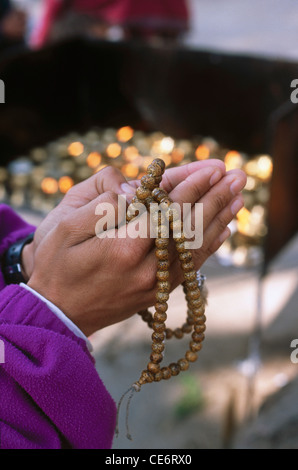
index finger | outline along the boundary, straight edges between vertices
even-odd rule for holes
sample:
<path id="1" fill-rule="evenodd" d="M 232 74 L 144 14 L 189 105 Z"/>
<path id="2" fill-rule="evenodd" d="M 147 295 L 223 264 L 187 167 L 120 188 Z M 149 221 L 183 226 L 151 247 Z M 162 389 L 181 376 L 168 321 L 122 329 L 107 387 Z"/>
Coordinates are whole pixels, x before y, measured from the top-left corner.
<path id="1" fill-rule="evenodd" d="M 183 181 L 189 176 L 193 173 L 201 169 L 208 167 L 216 167 L 221 171 L 223 177 L 226 172 L 225 164 L 221 160 L 215 159 L 210 159 L 202 161 L 197 161 L 171 168 L 167 169 L 162 177 L 161 188 L 169 193 L 179 184 Z M 140 180 L 133 180 L 128 183 L 136 189 L 140 184 Z"/>

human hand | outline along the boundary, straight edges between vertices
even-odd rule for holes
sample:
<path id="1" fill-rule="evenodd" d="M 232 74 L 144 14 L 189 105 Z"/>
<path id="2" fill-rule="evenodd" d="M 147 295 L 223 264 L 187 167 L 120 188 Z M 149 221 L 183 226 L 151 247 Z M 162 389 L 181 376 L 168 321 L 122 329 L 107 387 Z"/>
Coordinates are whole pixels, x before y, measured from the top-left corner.
<path id="1" fill-rule="evenodd" d="M 108 168 L 72 189 L 56 212 L 62 218 L 57 222 L 51 213 L 48 218 L 56 221 L 51 228 L 46 222 L 39 238 L 37 233 L 37 245 L 34 256 L 34 267 L 28 285 L 58 306 L 75 323 L 88 335 L 99 329 L 127 318 L 136 312 L 154 304 L 156 263 L 154 252 L 154 241 L 150 239 L 110 238 L 99 239 L 95 235 L 96 220 L 95 209 L 99 203 L 108 202 L 114 205 L 117 215 L 117 194 L 123 193 L 124 177 L 116 170 Z M 245 174 L 239 170 L 226 174 L 222 162 L 209 162 L 198 162 L 170 170 L 165 173 L 163 185 L 173 200 L 179 202 L 204 202 L 204 240 L 202 248 L 193 254 L 197 269 L 220 245 L 229 233 L 225 228 L 234 216 L 231 210 L 238 204 L 238 211 L 243 203 L 238 193 L 245 186 Z M 179 263 L 175 251 L 171 249 L 171 279 L 173 288 L 182 281 Z M 82 204 L 82 194 L 90 185 L 91 189 Z M 126 230 L 124 225 L 118 232 Z"/>
<path id="2" fill-rule="evenodd" d="M 59 205 L 51 211 L 38 227 L 35 233 L 33 242 L 25 246 L 22 253 L 22 264 L 23 276 L 27 282 L 32 275 L 34 264 L 34 255 L 37 248 L 45 236 L 67 216 L 77 209 L 86 205 L 101 194 L 107 191 L 111 191 L 117 194 L 126 194 L 129 201 L 135 193 L 135 190 L 141 182 L 139 180 L 135 180 L 128 183 L 122 173 L 112 167 L 106 167 L 96 175 L 76 185 L 68 191 Z M 225 172 L 224 164 L 218 160 L 212 160 L 208 161 L 196 162 L 181 167 L 169 169 L 165 172 L 161 186 L 169 192 L 178 184 L 192 172 L 201 170 L 207 167 L 212 167 L 223 173 Z"/>

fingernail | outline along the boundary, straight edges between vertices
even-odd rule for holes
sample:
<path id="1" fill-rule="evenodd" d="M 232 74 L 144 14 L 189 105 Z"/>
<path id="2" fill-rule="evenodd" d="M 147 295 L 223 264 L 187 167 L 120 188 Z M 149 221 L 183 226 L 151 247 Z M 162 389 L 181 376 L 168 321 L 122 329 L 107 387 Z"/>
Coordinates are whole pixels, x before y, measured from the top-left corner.
<path id="1" fill-rule="evenodd" d="M 219 241 L 221 244 L 229 237 L 231 233 L 229 228 L 227 226 L 225 229 L 219 237 Z"/>
<path id="2" fill-rule="evenodd" d="M 212 186 L 218 182 L 221 179 L 222 175 L 222 174 L 217 168 L 213 173 L 210 179 L 210 186 Z"/>
<path id="3" fill-rule="evenodd" d="M 236 215 L 239 211 L 244 205 L 243 199 L 241 198 L 237 198 L 231 205 L 231 211 L 233 215 Z"/>
<path id="4" fill-rule="evenodd" d="M 243 182 L 242 180 L 234 179 L 230 186 L 230 190 L 233 195 L 235 195 L 240 192 L 243 188 L 244 187 Z"/>
<path id="5" fill-rule="evenodd" d="M 122 191 L 127 194 L 135 194 L 136 189 L 129 184 L 127 183 L 122 183 L 121 186 Z"/>

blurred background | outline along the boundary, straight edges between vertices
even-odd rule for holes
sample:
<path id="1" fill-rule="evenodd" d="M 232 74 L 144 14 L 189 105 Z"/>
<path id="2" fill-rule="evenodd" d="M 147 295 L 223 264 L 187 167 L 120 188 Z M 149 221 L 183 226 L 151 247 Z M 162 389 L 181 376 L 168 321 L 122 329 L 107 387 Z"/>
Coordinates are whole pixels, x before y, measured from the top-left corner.
<path id="1" fill-rule="evenodd" d="M 298 105 L 291 101 L 291 82 L 298 77 L 298 7 L 296 1 L 200 0 L 85 0 L 1 0 L 0 5 L 0 78 L 5 82 L 5 103 L 0 105 L 0 201 L 10 205 L 29 221 L 38 224 L 72 186 L 110 164 L 119 168 L 128 179 L 140 178 L 156 155 L 163 158 L 167 167 L 210 158 L 222 158 L 228 169 L 241 168 L 246 172 L 245 205 L 230 225 L 232 235 L 202 269 L 207 278 L 209 292 L 206 339 L 198 361 L 189 370 L 168 382 L 148 385 L 133 399 L 130 414 L 131 442 L 125 438 L 124 416 L 113 448 L 298 448 L 297 375 L 298 366 L 292 341 L 298 337 L 297 303 L 298 257 L 297 219 Z M 150 332 L 138 316 L 97 333 L 91 337 L 98 372 L 115 400 L 138 378 L 150 355 Z M 171 295 L 169 305 L 169 326 L 181 326 L 187 311 L 182 292 L 179 287 Z M 182 355 L 187 343 L 183 339 L 167 346 L 168 362 Z"/>

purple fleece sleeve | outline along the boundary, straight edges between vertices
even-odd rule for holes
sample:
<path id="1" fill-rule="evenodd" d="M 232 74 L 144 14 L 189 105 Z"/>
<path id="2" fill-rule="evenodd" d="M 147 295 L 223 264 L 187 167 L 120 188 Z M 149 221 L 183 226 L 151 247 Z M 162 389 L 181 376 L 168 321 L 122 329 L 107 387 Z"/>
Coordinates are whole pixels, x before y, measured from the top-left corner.
<path id="1" fill-rule="evenodd" d="M 83 340 L 72 333 L 48 308 L 45 303 L 18 285 L 6 286 L 0 273 L 0 338 L 5 351 L 4 363 L 0 364 L 0 449 L 47 448 L 110 448 L 113 440 L 116 412 L 115 404 L 98 375 L 94 366 L 94 361 Z M 0 255 L 12 243 L 18 239 L 24 237 L 34 229 L 23 221 L 7 207 L 0 206 Z"/>

